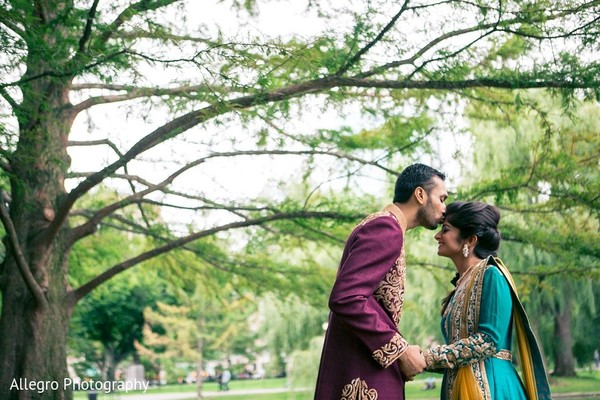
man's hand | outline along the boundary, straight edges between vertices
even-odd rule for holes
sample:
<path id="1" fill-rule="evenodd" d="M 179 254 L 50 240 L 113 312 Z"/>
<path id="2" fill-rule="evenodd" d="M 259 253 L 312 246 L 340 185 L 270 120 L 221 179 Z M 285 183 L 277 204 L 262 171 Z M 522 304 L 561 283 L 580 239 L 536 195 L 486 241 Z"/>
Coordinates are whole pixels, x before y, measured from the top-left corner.
<path id="1" fill-rule="evenodd" d="M 420 351 L 420 347 L 416 345 L 412 345 L 400 356 L 399 360 L 401 369 L 407 381 L 413 380 L 416 375 L 422 372 L 426 368 L 426 363 Z"/>

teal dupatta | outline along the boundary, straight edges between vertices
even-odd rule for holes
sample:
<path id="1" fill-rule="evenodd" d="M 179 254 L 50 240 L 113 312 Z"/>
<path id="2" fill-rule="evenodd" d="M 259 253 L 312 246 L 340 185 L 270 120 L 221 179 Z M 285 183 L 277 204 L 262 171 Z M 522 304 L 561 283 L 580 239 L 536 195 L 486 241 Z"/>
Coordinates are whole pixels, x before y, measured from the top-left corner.
<path id="1" fill-rule="evenodd" d="M 500 259 L 490 256 L 488 260 L 488 265 L 495 265 L 508 281 L 513 302 L 513 325 L 516 329 L 519 358 L 522 372 L 522 378 L 528 400 L 550 400 L 551 396 L 545 368 L 537 340 L 530 326 L 528 318 L 524 308 L 518 296 L 515 284 L 509 271 Z"/>

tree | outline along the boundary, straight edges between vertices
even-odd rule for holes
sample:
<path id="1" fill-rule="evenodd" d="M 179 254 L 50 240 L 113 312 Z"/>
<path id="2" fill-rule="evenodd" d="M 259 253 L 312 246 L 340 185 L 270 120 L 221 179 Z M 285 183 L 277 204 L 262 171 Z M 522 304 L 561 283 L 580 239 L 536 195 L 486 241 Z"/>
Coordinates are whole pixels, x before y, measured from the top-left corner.
<path id="1" fill-rule="evenodd" d="M 473 131 L 477 139 L 474 151 L 477 168 L 476 184 L 464 195 L 491 200 L 503 209 L 502 231 L 505 242 L 502 246 L 502 253 L 510 265 L 519 266 L 515 274 L 522 283 L 525 305 L 537 317 L 534 323 L 548 356 L 552 356 L 553 374 L 559 376 L 575 376 L 574 344 L 579 332 L 573 330 L 580 318 L 589 319 L 589 312 L 594 313 L 594 286 L 590 286 L 590 282 L 597 280 L 600 272 L 600 253 L 598 228 L 600 224 L 598 197 L 600 177 L 598 173 L 598 114 L 600 110 L 597 103 L 572 100 L 566 105 L 540 93 L 520 93 L 518 102 L 507 101 L 506 94 L 497 94 L 495 107 L 475 103 L 471 112 L 473 119 Z"/>
<path id="2" fill-rule="evenodd" d="M 103 379 L 114 380 L 114 375 L 119 364 L 128 357 L 138 358 L 133 344 L 142 338 L 142 327 L 144 323 L 143 311 L 145 307 L 153 305 L 159 297 L 165 301 L 169 296 L 165 289 L 164 281 L 157 274 L 158 268 L 147 269 L 145 274 L 136 275 L 130 271 L 109 282 L 82 300 L 74 311 L 69 333 L 69 352 L 76 357 L 84 356 L 87 364 L 96 364 L 101 371 Z M 132 256 L 143 250 L 146 245 L 143 238 L 132 237 L 128 232 L 113 229 L 107 225 L 102 225 L 88 240 L 78 242 L 71 251 L 69 261 L 71 268 L 69 283 L 74 286 L 80 285 L 120 260 L 125 256 Z M 103 207 L 115 201 L 118 197 L 106 187 L 100 187 L 79 203 L 85 208 Z M 158 226 L 160 221 L 153 217 L 154 212 L 150 209 L 146 209 L 146 218 L 152 218 L 153 225 Z M 129 218 L 135 217 L 130 214 Z"/>
<path id="3" fill-rule="evenodd" d="M 350 203 L 346 209 L 312 201 L 309 189 L 305 201 L 272 200 L 220 196 L 221 191 L 205 192 L 200 184 L 176 185 L 185 175 L 211 164 L 213 172 L 220 172 L 225 164 L 214 164 L 219 160 L 288 155 L 304 159 L 305 183 L 324 161 L 342 160 L 330 166 L 330 176 L 347 176 L 353 185 L 365 168 L 393 173 L 411 157 L 397 158 L 396 153 L 415 154 L 435 127 L 428 98 L 453 99 L 472 88 L 483 87 L 505 89 L 550 88 L 598 97 L 598 64 L 587 56 L 597 50 L 598 13 L 599 1 L 465 2 L 404 3 L 389 11 L 389 2 L 374 1 L 344 6 L 315 1 L 308 2 L 307 11 L 324 22 L 324 29 L 307 37 L 268 35 L 252 27 L 262 2 L 219 2 L 236 22 L 226 27 L 227 18 L 210 16 L 203 24 L 187 20 L 190 4 L 175 0 L 100 2 L 2 0 L 0 40 L 4 53 L 1 61 L 2 133 L 0 155 L 3 185 L 0 204 L 6 253 L 1 265 L 2 315 L 0 321 L 0 397 L 11 400 L 20 396 L 9 388 L 14 379 L 61 382 L 66 375 L 65 346 L 70 317 L 76 304 L 98 286 L 130 268 L 210 235 L 244 229 L 279 231 L 279 236 L 318 235 L 309 219 L 324 227 L 326 220 L 358 218 Z M 101 223 L 155 239 L 156 246 L 119 262 L 77 287 L 68 286 L 69 252 L 76 243 L 92 236 Z M 90 116 L 90 131 L 98 117 L 94 111 L 112 104 L 127 104 L 149 122 L 142 128 L 103 132 L 100 140 L 74 140 L 76 128 L 86 112 Z M 330 110 L 348 116 L 359 110 L 381 127 L 357 132 L 350 127 L 318 129 L 296 134 L 285 121 Z M 148 205 L 181 210 L 202 218 L 175 233 L 153 228 L 145 216 Z M 121 181 L 129 191 L 112 204 L 96 209 L 80 210 L 79 200 L 101 183 Z M 91 171 L 72 170 L 71 159 L 75 146 L 108 146 L 114 153 Z M 511 63 L 497 65 L 502 56 L 497 45 L 513 38 L 520 38 L 527 52 Z M 168 146 L 175 150 L 165 169 L 143 176 L 142 161 L 154 163 L 165 155 Z M 61 390 L 39 394 L 38 398 L 71 398 Z M 138 207 L 140 218 L 125 218 L 122 210 Z M 250 142 L 236 132 L 222 140 L 224 131 L 235 132 L 234 126 L 242 127 Z M 339 29 L 326 29 L 334 21 L 345 21 Z M 275 222 L 286 220 L 296 223 L 291 231 L 288 224 Z M 85 217 L 84 221 L 71 218 L 75 213 Z M 114 108 L 109 119 L 119 118 Z M 118 122 L 125 126 L 127 117 Z"/>

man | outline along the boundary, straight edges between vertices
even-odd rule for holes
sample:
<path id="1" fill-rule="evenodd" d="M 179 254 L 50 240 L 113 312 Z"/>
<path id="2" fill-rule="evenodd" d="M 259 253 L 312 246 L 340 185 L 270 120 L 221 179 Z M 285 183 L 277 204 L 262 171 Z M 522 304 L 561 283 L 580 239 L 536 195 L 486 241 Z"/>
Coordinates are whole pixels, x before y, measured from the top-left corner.
<path id="1" fill-rule="evenodd" d="M 368 216 L 351 233 L 345 245 L 337 275 L 329 300 L 330 316 L 318 375 L 315 400 L 355 400 L 362 399 L 393 400 L 404 399 L 404 383 L 423 371 L 425 364 L 418 346 L 410 346 L 400 333 L 398 327 L 402 309 L 405 277 L 404 237 L 406 230 L 421 226 L 434 230 L 442 222 L 447 194 L 444 182 L 445 174 L 423 164 L 415 164 L 406 168 L 397 178 L 393 202 L 382 211 Z"/>

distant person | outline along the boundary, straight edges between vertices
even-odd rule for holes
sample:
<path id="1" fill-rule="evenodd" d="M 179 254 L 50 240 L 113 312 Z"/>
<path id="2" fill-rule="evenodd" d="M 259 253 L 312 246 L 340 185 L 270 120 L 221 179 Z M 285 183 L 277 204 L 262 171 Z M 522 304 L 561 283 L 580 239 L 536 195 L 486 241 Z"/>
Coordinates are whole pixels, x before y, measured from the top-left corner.
<path id="1" fill-rule="evenodd" d="M 318 376 L 315 395 L 315 400 L 363 399 L 404 400 L 404 384 L 424 369 L 425 363 L 418 346 L 411 346 L 401 334 L 398 327 L 402 311 L 406 269 L 404 243 L 406 231 L 421 226 L 434 230 L 442 222 L 447 194 L 444 182 L 445 175 L 431 167 L 421 164 L 413 164 L 403 170 L 396 180 L 393 204 L 386 206 L 384 210 L 368 216 L 354 228 L 347 240 L 329 300 L 330 314 Z"/>
<path id="2" fill-rule="evenodd" d="M 498 229 L 500 214 L 496 207 L 478 202 L 466 202 L 458 201 L 448 205 L 442 229 L 434 236 L 438 243 L 438 255 L 452 259 L 458 273 L 453 282 L 456 288 L 442 303 L 442 331 L 446 344 L 432 347 L 423 353 L 429 370 L 442 370 L 444 374 L 441 391 L 441 399 L 462 399 L 524 400 L 529 399 L 550 400 L 550 393 L 545 369 L 537 342 L 530 328 L 526 314 L 517 294 L 510 272 L 496 256 L 501 239 Z M 512 326 L 516 327 L 519 359 L 524 381 L 520 379 L 512 363 Z"/>
<path id="3" fill-rule="evenodd" d="M 430 376 L 431 377 L 426 378 L 425 381 L 425 385 L 423 389 L 424 390 L 431 390 L 435 389 L 436 385 L 435 384 L 435 378 Z"/>
<path id="4" fill-rule="evenodd" d="M 600 354 L 598 349 L 595 349 L 593 355 L 595 365 L 596 369 L 600 369 Z"/>
<path id="5" fill-rule="evenodd" d="M 220 383 L 220 390 L 224 391 L 228 391 L 229 389 L 228 383 L 230 382 L 231 378 L 231 372 L 227 369 L 225 369 L 222 374 L 221 376 Z"/>

